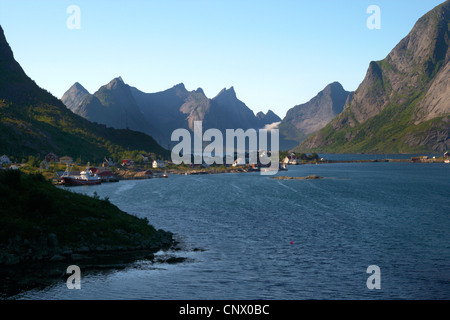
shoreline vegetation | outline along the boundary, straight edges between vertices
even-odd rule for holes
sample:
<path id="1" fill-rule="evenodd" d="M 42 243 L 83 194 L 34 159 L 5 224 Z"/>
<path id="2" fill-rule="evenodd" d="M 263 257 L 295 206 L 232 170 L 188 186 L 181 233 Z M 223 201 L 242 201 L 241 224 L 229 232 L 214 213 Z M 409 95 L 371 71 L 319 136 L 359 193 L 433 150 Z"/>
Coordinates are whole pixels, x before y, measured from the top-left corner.
<path id="1" fill-rule="evenodd" d="M 110 202 L 108 198 L 101 199 L 96 195 L 92 197 L 58 188 L 40 174 L 27 174 L 17 170 L 7 170 L 0 172 L 0 223 L 2 227 L 0 231 L 0 266 L 11 266 L 36 262 L 60 262 L 88 261 L 101 256 L 115 256 L 124 253 L 129 254 L 133 252 L 137 255 L 151 257 L 156 252 L 174 247 L 176 243 L 171 232 L 155 229 L 146 218 L 142 219 L 124 212 Z"/>
<path id="2" fill-rule="evenodd" d="M 161 174 L 165 172 L 171 175 L 199 175 L 210 174 L 233 173 L 245 173 L 258 171 L 258 169 L 254 169 L 251 165 L 245 165 L 233 167 L 234 166 L 215 165 L 208 167 L 203 167 L 199 165 L 192 167 L 185 165 L 174 166 L 172 165 L 167 167 L 167 169 L 150 169 L 154 172 L 152 173 Z M 299 165 L 349 163 L 378 163 L 382 162 L 403 163 L 443 163 L 447 158 L 442 157 L 434 158 L 416 157 L 418 158 L 402 159 L 374 159 L 352 160 L 327 160 L 323 159 L 302 161 L 294 165 L 292 164 L 287 164 L 287 169 L 291 166 Z M 145 175 L 145 173 L 148 169 L 141 166 L 136 166 L 132 168 L 121 168 L 117 173 L 118 180 L 130 180 L 145 179 L 152 178 Z"/>
<path id="3" fill-rule="evenodd" d="M 151 164 L 138 163 L 130 166 L 122 166 L 118 165 L 104 168 L 100 170 L 107 170 L 112 172 L 114 179 L 111 181 L 149 179 L 159 177 L 165 173 L 169 175 L 197 175 L 210 174 L 233 173 L 243 173 L 259 171 L 259 169 L 247 164 L 235 166 L 227 165 L 213 165 L 209 166 L 197 165 L 175 165 L 166 160 L 167 165 L 163 168 L 153 168 Z M 329 160 L 321 158 L 299 155 L 297 163 L 293 164 L 286 163 L 287 168 L 294 165 L 349 163 L 377 163 L 382 162 L 405 163 L 441 163 L 448 162 L 450 157 L 430 157 L 424 156 L 412 157 L 408 159 L 369 159 L 347 160 Z M 59 184 L 60 175 L 66 170 L 66 164 L 58 163 L 50 163 L 46 169 L 41 168 L 38 159 L 33 158 L 27 162 L 17 163 L 10 164 L 9 168 L 15 168 L 27 174 L 41 174 L 55 185 Z M 74 164 L 72 168 L 73 172 L 79 172 L 86 169 L 86 165 Z M 100 168 L 101 166 L 87 166 Z M 282 159 L 279 165 L 283 164 Z M 9 169 L 7 167 L 2 169 Z"/>

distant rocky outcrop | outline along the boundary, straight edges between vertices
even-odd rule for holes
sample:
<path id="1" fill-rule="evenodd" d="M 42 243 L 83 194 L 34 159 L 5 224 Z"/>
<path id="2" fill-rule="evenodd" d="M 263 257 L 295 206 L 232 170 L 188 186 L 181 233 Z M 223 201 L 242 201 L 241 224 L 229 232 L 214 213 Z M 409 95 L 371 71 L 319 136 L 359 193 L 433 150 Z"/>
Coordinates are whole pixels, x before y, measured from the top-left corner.
<path id="1" fill-rule="evenodd" d="M 315 175 L 308 175 L 310 176 L 303 177 L 299 177 L 281 176 L 271 177 L 271 179 L 278 180 L 312 180 L 325 179 L 321 176 Z"/>
<path id="2" fill-rule="evenodd" d="M 295 106 L 289 110 L 279 126 L 281 138 L 281 149 L 290 149 L 296 146 L 304 139 L 311 134 L 323 128 L 334 118 L 343 111 L 345 103 L 351 100 L 353 93 L 345 90 L 339 82 L 333 82 L 327 86 L 314 97 L 306 103 Z"/>
<path id="3" fill-rule="evenodd" d="M 260 124 L 259 123 L 260 128 L 263 128 L 269 125 L 281 122 L 282 120 L 279 116 L 275 114 L 272 110 L 268 110 L 266 114 L 262 113 L 264 112 L 259 112 L 256 114 L 256 118 L 259 120 Z"/>

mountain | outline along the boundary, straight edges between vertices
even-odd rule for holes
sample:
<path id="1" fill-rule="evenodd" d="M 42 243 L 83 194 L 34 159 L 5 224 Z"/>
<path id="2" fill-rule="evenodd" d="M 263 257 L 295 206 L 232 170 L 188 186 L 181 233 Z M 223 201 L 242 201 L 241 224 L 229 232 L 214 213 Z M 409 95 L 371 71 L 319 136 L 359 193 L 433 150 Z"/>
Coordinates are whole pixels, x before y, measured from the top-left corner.
<path id="1" fill-rule="evenodd" d="M 383 60 L 370 62 L 365 78 L 353 95 L 351 101 L 347 102 L 343 112 L 334 119 L 324 128 L 301 143 L 297 150 L 324 152 L 376 152 L 397 153 L 420 152 L 441 152 L 450 148 L 450 53 L 449 49 L 450 35 L 449 27 L 450 13 L 450 1 L 448 0 L 420 18 L 410 32 Z"/>
<path id="2" fill-rule="evenodd" d="M 112 156 L 116 158 L 131 151 L 143 151 L 168 156 L 168 151 L 158 145 L 152 137 L 136 131 L 112 129 L 102 125 L 92 123 L 73 113 L 58 99 L 45 90 L 36 85 L 34 81 L 29 78 L 14 57 L 13 53 L 5 37 L 2 27 L 0 26 L 0 145 L 1 153 L 20 158 L 25 158 L 29 155 L 45 155 L 52 152 L 61 156 L 66 155 L 91 161 L 100 161 L 106 156 Z"/>
<path id="3" fill-rule="evenodd" d="M 204 128 L 217 128 L 223 132 L 227 129 L 241 129 L 246 130 L 251 128 L 256 129 L 260 129 L 260 124 L 252 110 L 247 107 L 245 103 L 238 99 L 234 87 L 227 89 L 225 88 L 220 91 L 218 95 L 211 100 L 209 110 L 205 110 L 204 115 Z"/>
<path id="4" fill-rule="evenodd" d="M 72 107 L 68 106 L 73 112 L 91 121 L 106 125 L 118 129 L 130 129 L 151 135 L 150 125 L 146 120 L 139 108 L 132 94 L 129 86 L 125 84 L 121 77 L 112 80 L 106 85 L 102 86 L 99 90 L 92 95 L 86 95 L 84 100 L 76 106 Z"/>
<path id="5" fill-rule="evenodd" d="M 91 95 L 82 85 L 77 82 L 62 96 L 61 101 L 72 111 L 77 110 L 81 105 L 86 98 L 91 96 Z"/>
<path id="6" fill-rule="evenodd" d="M 146 93 L 125 83 L 120 78 L 116 78 L 109 84 L 101 88 L 92 96 L 85 95 L 84 91 L 74 85 L 65 93 L 62 99 L 73 112 L 90 120 L 116 128 L 125 127 L 151 135 L 161 144 L 165 146 L 171 146 L 171 135 L 174 130 L 181 128 L 194 130 L 194 121 L 202 121 L 203 129 L 216 128 L 222 131 L 241 128 L 245 130 L 250 128 L 259 129 L 270 123 L 282 120 L 270 110 L 266 115 L 258 117 L 238 98 L 233 87 L 221 90 L 217 96 L 211 99 L 206 96 L 201 88 L 189 92 L 182 83 L 178 84 L 171 88 L 160 92 L 152 93 Z M 85 97 L 83 103 L 73 103 L 77 97 Z"/>
<path id="7" fill-rule="evenodd" d="M 313 98 L 306 103 L 295 106 L 288 111 L 285 117 L 279 125 L 280 135 L 280 143 L 281 149 L 290 149 L 296 146 L 309 135 L 323 128 L 334 118 L 343 111 L 344 106 L 347 101 L 351 100 L 352 93 L 345 90 L 339 82 L 334 82 L 328 85 Z"/>
<path id="8" fill-rule="evenodd" d="M 175 129 L 182 128 L 194 130 L 194 121 L 202 121 L 203 131 L 211 128 L 215 128 L 224 132 L 227 129 L 236 129 L 241 128 L 245 130 L 251 128 L 259 129 L 261 124 L 251 110 L 241 101 L 237 98 L 236 93 L 233 87 L 221 90 L 217 96 L 211 99 L 207 98 L 201 88 L 194 91 L 188 91 L 182 83 L 172 88 L 164 91 L 155 93 L 143 93 L 136 89 L 132 90 L 140 109 L 153 126 L 164 136 L 161 138 L 169 144 L 171 134 Z"/>
<path id="9" fill-rule="evenodd" d="M 154 133 L 153 135 L 164 145 L 170 145 L 171 134 L 175 129 L 182 128 L 186 129 L 193 128 L 193 120 L 203 120 L 201 115 L 203 110 L 209 109 L 209 99 L 204 95 L 203 90 L 199 89 L 190 92 L 185 88 L 184 84 L 181 83 L 169 89 L 155 93 L 145 93 L 131 86 L 132 94 L 138 106 Z M 194 111 L 198 108 L 198 112 Z"/>
<path id="10" fill-rule="evenodd" d="M 263 128 L 268 125 L 280 122 L 283 120 L 271 110 L 268 110 L 266 114 L 262 113 L 264 112 L 259 112 L 256 114 L 256 118 L 258 119 L 260 124 L 259 125 L 260 128 Z"/>

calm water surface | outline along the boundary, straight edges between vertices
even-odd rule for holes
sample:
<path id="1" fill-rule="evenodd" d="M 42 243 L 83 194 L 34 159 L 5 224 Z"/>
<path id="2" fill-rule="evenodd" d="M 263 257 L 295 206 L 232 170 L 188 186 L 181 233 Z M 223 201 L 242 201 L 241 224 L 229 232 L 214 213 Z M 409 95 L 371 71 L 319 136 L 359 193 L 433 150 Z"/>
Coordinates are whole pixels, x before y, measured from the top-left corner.
<path id="1" fill-rule="evenodd" d="M 372 163 L 338 164 L 290 166 L 288 171 L 277 175 L 302 176 L 317 174 L 326 178 L 321 180 L 274 180 L 256 173 L 191 176 L 171 176 L 167 179 L 125 181 L 97 186 L 73 188 L 72 191 L 107 197 L 122 210 L 140 217 L 147 217 L 152 225 L 175 233 L 185 249 L 175 252 L 159 252 L 160 255 L 172 254 L 188 258 L 185 262 L 178 264 L 151 263 L 147 261 L 138 261 L 123 270 L 82 274 L 82 290 L 67 290 L 65 282 L 61 281 L 43 290 L 31 290 L 18 295 L 17 299 L 444 299 L 450 299 L 450 164 Z M 381 290 L 369 290 L 365 284 L 369 276 L 366 272 L 368 265 L 378 265 L 381 271 Z"/>

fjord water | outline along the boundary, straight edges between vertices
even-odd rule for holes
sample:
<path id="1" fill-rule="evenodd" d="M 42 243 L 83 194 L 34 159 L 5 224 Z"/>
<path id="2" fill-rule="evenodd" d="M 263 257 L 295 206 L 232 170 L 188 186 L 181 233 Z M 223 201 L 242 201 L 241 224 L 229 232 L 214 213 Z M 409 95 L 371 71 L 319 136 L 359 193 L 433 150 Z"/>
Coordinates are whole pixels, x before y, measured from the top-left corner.
<path id="1" fill-rule="evenodd" d="M 68 290 L 63 279 L 44 289 L 28 291 L 18 295 L 19 299 L 290 299 L 448 299 L 450 295 L 450 164 L 376 163 L 338 163 L 334 164 L 290 166 L 288 171 L 276 175 L 303 176 L 314 174 L 325 177 L 320 180 L 275 180 L 257 173 L 177 176 L 172 174 L 168 179 L 125 181 L 97 186 L 74 188 L 73 191 L 107 197 L 122 210 L 140 217 L 147 217 L 152 225 L 175 233 L 184 249 L 174 252 L 160 252 L 159 255 L 174 255 L 188 258 L 184 262 L 176 264 L 139 261 L 122 270 L 90 273 L 82 273 L 81 290 Z M 378 265 L 381 272 L 381 289 L 368 290 L 366 283 L 370 275 L 366 272 L 369 265 Z"/>

